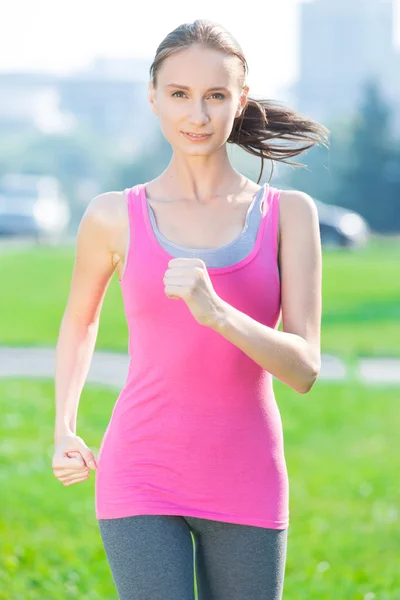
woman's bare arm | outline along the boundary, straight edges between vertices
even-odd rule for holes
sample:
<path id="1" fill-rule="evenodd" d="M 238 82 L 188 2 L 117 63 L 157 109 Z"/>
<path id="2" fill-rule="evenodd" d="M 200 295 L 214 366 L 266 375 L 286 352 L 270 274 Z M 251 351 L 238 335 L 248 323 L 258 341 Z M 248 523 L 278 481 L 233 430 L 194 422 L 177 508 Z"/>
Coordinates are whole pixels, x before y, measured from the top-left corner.
<path id="1" fill-rule="evenodd" d="M 106 292 L 115 268 L 114 261 L 114 242 L 116 238 L 115 232 L 118 227 L 117 219 L 120 212 L 121 192 L 109 192 L 97 196 L 89 203 L 78 229 L 75 259 L 67 304 L 61 323 L 56 350 L 55 387 L 56 416 L 55 421 L 55 440 L 69 434 L 76 434 L 77 411 L 80 397 L 90 366 L 97 336 L 101 309 Z"/>
<path id="2" fill-rule="evenodd" d="M 282 319 L 283 331 L 275 330 L 260 323 L 226 303 L 222 303 L 219 320 L 213 328 L 230 341 L 271 374 L 300 393 L 307 393 L 312 387 L 318 376 L 320 369 L 320 337 L 322 302 L 321 298 L 322 276 L 322 256 L 317 209 L 311 197 L 301 191 L 282 191 L 280 202 L 280 251 Z"/>

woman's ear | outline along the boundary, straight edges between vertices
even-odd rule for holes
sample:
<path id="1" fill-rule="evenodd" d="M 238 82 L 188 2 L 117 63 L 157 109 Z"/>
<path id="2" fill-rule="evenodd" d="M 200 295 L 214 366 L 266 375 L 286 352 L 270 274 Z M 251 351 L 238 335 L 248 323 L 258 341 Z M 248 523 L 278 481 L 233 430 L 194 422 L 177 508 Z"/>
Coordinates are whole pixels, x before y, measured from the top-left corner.
<path id="1" fill-rule="evenodd" d="M 240 101 L 241 99 L 241 111 L 243 111 L 247 103 L 247 100 L 250 88 L 248 86 L 244 86 L 243 90 L 242 91 Z"/>
<path id="2" fill-rule="evenodd" d="M 244 86 L 243 88 L 240 96 L 238 108 L 236 114 L 237 117 L 241 115 L 247 103 L 247 97 L 249 92 L 249 88 L 248 86 Z"/>
<path id="3" fill-rule="evenodd" d="M 151 109 L 154 115 L 158 115 L 157 105 L 156 100 L 156 95 L 155 93 L 156 91 L 152 82 L 149 82 L 148 89 L 148 97 Z"/>

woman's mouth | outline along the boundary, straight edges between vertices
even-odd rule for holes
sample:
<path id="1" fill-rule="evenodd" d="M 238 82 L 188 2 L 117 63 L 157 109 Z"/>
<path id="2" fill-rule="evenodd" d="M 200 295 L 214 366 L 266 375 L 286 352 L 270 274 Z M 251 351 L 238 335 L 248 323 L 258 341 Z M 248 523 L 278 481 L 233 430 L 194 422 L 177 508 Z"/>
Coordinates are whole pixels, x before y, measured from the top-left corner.
<path id="1" fill-rule="evenodd" d="M 212 134 L 197 134 L 185 132 L 182 132 L 182 133 L 186 138 L 192 140 L 190 141 L 199 142 L 204 141 L 210 138 Z"/>

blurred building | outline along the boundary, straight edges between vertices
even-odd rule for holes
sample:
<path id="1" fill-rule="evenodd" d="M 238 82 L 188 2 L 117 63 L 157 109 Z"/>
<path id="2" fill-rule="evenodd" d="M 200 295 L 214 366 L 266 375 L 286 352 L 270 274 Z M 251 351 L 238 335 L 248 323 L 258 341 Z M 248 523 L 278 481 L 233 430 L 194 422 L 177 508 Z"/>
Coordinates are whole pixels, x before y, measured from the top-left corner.
<path id="1" fill-rule="evenodd" d="M 299 6 L 300 16 L 299 80 L 293 89 L 297 107 L 318 120 L 325 121 L 333 117 L 344 115 L 354 112 L 359 104 L 363 83 L 367 78 L 374 77 L 380 82 L 383 94 L 396 111 L 394 127 L 400 132 L 400 53 L 395 45 L 394 26 L 394 0 L 315 0 Z"/>
<path id="2" fill-rule="evenodd" d="M 72 75 L 62 76 L 52 74 L 25 72 L 0 73 L 0 132 L 29 133 L 36 131 L 47 133 L 67 131 L 71 132 L 75 129 L 90 130 L 102 135 L 115 145 L 115 150 L 132 154 L 138 149 L 143 139 L 151 137 L 157 130 L 157 122 L 150 109 L 147 98 L 148 71 L 149 65 L 146 61 L 130 60 L 98 59 L 86 69 Z"/>

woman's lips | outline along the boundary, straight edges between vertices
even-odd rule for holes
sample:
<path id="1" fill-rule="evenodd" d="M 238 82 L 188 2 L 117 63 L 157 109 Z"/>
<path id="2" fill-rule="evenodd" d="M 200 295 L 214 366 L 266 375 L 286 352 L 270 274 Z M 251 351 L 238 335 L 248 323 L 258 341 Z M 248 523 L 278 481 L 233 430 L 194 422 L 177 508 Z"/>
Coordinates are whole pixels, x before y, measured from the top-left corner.
<path id="1" fill-rule="evenodd" d="M 198 142 L 204 141 L 208 139 L 213 134 L 203 134 L 199 135 L 191 134 L 186 132 L 182 132 L 182 133 L 185 137 L 191 141 Z"/>

